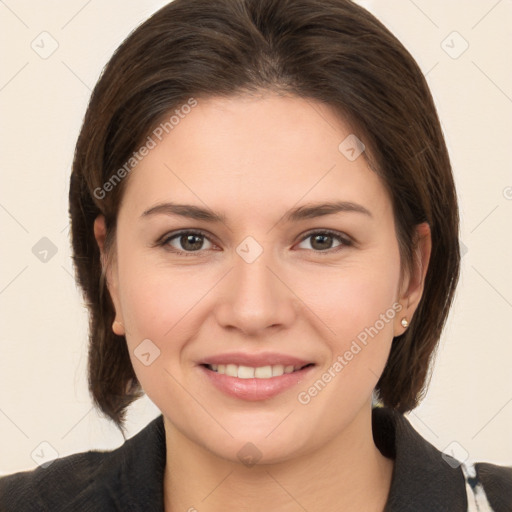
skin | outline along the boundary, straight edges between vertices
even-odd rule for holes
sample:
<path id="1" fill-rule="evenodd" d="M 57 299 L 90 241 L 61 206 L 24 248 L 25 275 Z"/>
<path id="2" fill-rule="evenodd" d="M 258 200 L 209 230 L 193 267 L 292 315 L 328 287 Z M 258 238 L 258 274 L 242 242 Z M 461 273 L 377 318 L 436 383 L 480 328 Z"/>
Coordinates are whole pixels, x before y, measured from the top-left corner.
<path id="1" fill-rule="evenodd" d="M 421 297 L 431 246 L 428 225 L 417 226 L 419 240 L 412 272 L 402 272 L 391 201 L 379 177 L 370 170 L 363 155 L 351 162 L 337 147 L 351 132 L 350 127 L 323 103 L 270 93 L 259 96 L 198 99 L 198 105 L 141 161 L 130 175 L 119 212 L 114 254 L 107 268 L 108 285 L 116 310 L 115 333 L 125 334 L 135 372 L 145 392 L 164 415 L 167 449 L 164 494 L 166 512 L 240 510 L 263 511 L 382 511 L 389 491 L 394 461 L 383 457 L 373 442 L 371 426 L 371 394 L 386 363 L 393 337 L 404 333 L 400 319 L 411 319 Z M 251 402 L 228 396 L 213 387 L 198 366 L 205 357 L 232 351 L 255 353 L 267 351 L 293 355 L 316 364 L 303 382 L 269 400 Z M 402 308 L 307 405 L 296 398 L 323 375 L 366 327 L 372 326 L 394 303 Z M 369 215 L 351 210 L 288 223 L 283 217 L 287 211 L 300 205 L 345 200 L 367 208 Z M 141 215 L 151 207 L 169 201 L 206 207 L 227 217 L 218 223 L 163 214 Z M 199 238 L 199 250 L 193 251 L 177 237 L 161 246 L 155 243 L 164 236 L 182 229 L 204 230 L 209 238 Z M 134 354 L 136 347 L 146 338 L 159 348 L 161 354 L 147 367 Z M 235 251 L 248 235 L 254 238 L 264 251 L 250 264 Z M 262 458 L 253 467 L 244 466 L 236 455 L 248 441 L 256 446 Z M 327 229 L 335 230 L 352 244 L 333 238 L 319 244 L 313 233 Z M 95 222 L 96 239 L 102 251 L 106 229 L 102 215 Z M 188 255 L 178 255 L 171 250 L 188 250 Z"/>

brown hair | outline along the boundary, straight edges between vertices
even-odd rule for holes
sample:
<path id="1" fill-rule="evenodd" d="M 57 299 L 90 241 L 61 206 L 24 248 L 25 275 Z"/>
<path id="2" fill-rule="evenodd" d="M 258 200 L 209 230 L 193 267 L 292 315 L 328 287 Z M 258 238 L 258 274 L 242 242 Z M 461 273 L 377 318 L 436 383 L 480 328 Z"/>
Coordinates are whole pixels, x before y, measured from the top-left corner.
<path id="1" fill-rule="evenodd" d="M 403 412 L 415 408 L 425 389 L 429 364 L 451 305 L 459 274 L 458 209 L 449 157 L 431 94 L 421 70 L 402 44 L 369 12 L 348 0 L 174 0 L 133 31 L 112 56 L 93 91 L 76 146 L 69 195 L 74 261 L 78 280 L 86 299 L 90 314 L 89 387 L 95 404 L 122 429 L 126 407 L 143 394 L 132 367 L 125 339 L 111 331 L 115 314 L 105 281 L 92 223 L 99 214 L 105 214 L 107 229 L 106 252 L 115 239 L 116 216 L 129 175 L 108 188 L 104 186 L 129 159 L 164 116 L 192 98 L 227 96 L 250 91 L 278 91 L 324 102 L 356 127 L 368 150 L 364 154 L 389 191 L 392 200 L 403 268 L 411 266 L 413 259 L 415 225 L 426 221 L 430 225 L 433 247 L 422 299 L 407 331 L 393 340 L 390 356 L 376 388 L 384 404 Z"/>

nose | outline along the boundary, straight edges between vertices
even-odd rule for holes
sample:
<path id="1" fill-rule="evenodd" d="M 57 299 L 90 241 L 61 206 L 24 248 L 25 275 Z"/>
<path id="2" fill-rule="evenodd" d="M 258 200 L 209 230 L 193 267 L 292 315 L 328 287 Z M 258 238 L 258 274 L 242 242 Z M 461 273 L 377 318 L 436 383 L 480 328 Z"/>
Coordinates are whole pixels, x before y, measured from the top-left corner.
<path id="1" fill-rule="evenodd" d="M 270 250 L 264 250 L 255 260 L 241 250 L 233 255 L 233 267 L 222 283 L 222 293 L 218 294 L 221 298 L 216 306 L 216 319 L 223 328 L 238 330 L 248 336 L 256 336 L 261 335 L 271 328 L 276 331 L 291 325 L 295 318 L 298 310 L 298 299 L 287 281 L 290 280 L 284 268 Z"/>

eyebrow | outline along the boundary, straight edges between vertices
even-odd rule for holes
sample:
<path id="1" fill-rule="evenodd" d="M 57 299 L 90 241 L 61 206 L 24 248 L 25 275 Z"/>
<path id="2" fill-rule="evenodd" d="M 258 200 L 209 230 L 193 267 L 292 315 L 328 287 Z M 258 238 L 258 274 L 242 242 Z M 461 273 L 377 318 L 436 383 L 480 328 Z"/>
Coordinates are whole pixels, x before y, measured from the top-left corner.
<path id="1" fill-rule="evenodd" d="M 371 212 L 363 206 L 356 203 L 344 201 L 335 201 L 337 202 L 319 203 L 308 204 L 289 210 L 282 218 L 286 222 L 292 222 L 345 212 L 353 212 L 363 214 L 372 218 Z M 172 216 L 174 215 L 192 219 L 216 223 L 226 223 L 226 215 L 214 212 L 210 209 L 188 204 L 180 204 L 169 202 L 158 204 L 146 210 L 142 213 L 141 218 L 145 218 L 160 214 Z"/>

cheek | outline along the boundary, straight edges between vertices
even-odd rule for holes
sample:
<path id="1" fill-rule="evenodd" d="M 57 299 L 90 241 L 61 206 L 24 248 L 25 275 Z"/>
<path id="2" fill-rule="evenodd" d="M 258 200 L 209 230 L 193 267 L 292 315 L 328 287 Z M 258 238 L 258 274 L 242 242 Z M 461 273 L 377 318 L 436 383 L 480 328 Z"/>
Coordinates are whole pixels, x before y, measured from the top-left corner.
<path id="1" fill-rule="evenodd" d="M 189 301 L 179 291 L 177 286 L 160 279 L 156 279 L 147 272 L 134 277 L 132 272 L 130 279 L 125 281 L 122 293 L 123 318 L 125 322 L 126 340 L 132 365 L 137 378 L 143 389 L 158 405 L 164 398 L 162 394 L 164 390 L 172 396 L 174 402 L 180 395 L 179 389 L 173 385 L 174 381 L 172 376 L 178 377 L 177 368 L 186 335 L 183 331 Z"/>
<path id="2" fill-rule="evenodd" d="M 360 262 L 346 267 L 335 273 L 328 275 L 323 271 L 308 276 L 308 280 L 303 289 L 303 293 L 307 294 L 307 289 L 315 291 L 310 295 L 312 308 L 325 323 L 336 340 L 342 345 L 377 323 L 385 336 L 392 331 L 393 323 L 388 321 L 396 315 L 396 306 L 398 298 L 398 285 L 400 274 L 400 266 L 398 258 L 370 262 Z M 381 321 L 381 315 L 385 316 L 385 322 L 384 327 Z"/>
<path id="3" fill-rule="evenodd" d="M 209 276 L 213 281 L 216 276 L 203 272 L 198 276 L 197 267 L 192 266 L 176 269 L 166 263 L 164 258 L 155 257 L 157 249 L 139 249 L 136 241 L 130 241 L 127 236 L 125 242 L 120 245 L 118 267 L 120 301 L 124 322 L 130 342 L 134 343 L 140 338 L 148 338 L 158 340 L 172 336 L 176 329 L 194 317 L 195 307 L 215 282 L 209 283 Z M 129 250 L 132 245 L 135 250 Z"/>
<path id="4" fill-rule="evenodd" d="M 313 408 L 323 414 L 326 403 L 337 404 L 350 410 L 357 410 L 372 392 L 386 364 L 394 334 L 394 322 L 402 307 L 398 301 L 398 286 L 400 275 L 400 262 L 398 250 L 394 246 L 384 253 L 355 261 L 330 278 L 320 272 L 315 276 L 309 276 L 307 288 L 315 289 L 313 309 L 329 328 L 327 340 L 329 354 L 321 378 L 330 383 L 324 388 L 322 383 L 310 390 L 304 388 L 305 395 L 300 403 L 309 403 L 309 400 L 314 400 Z"/>
<path id="5" fill-rule="evenodd" d="M 332 332 L 325 340 L 328 347 L 329 356 L 314 381 L 306 383 L 301 387 L 296 397 L 303 410 L 313 417 L 323 418 L 321 423 L 313 422 L 312 429 L 319 435 L 329 435 L 346 425 L 350 418 L 354 417 L 369 399 L 386 364 L 394 334 L 394 322 L 402 307 L 398 302 L 396 291 L 399 275 L 399 266 L 390 265 L 384 275 L 382 266 L 371 271 L 366 266 L 359 270 L 355 268 L 330 293 L 318 294 L 322 299 L 321 305 L 323 312 L 319 316 L 326 319 L 326 323 Z"/>
<path id="6" fill-rule="evenodd" d="M 213 289 L 221 275 L 213 271 L 199 273 L 196 267 L 173 269 L 160 263 L 154 264 L 142 253 L 138 255 L 126 252 L 119 262 L 119 292 L 127 343 L 133 368 L 142 387 L 153 394 L 158 393 L 162 380 L 173 382 L 169 374 L 179 376 L 183 371 L 182 365 L 192 364 L 188 354 L 189 342 L 202 333 L 201 326 L 206 322 L 208 311 L 212 307 Z"/>

